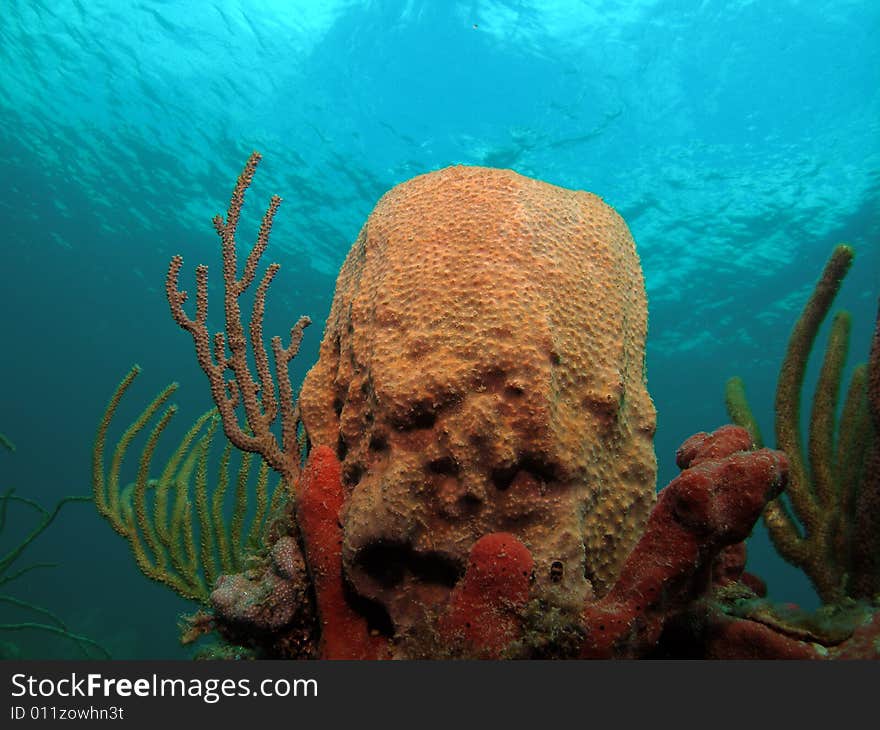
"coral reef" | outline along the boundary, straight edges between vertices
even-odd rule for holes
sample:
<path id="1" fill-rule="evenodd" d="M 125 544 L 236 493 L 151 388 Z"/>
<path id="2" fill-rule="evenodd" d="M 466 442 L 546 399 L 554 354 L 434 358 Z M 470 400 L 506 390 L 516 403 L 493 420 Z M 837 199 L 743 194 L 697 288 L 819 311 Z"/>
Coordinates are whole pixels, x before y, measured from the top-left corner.
<path id="1" fill-rule="evenodd" d="M 699 433 L 683 444 L 676 458 L 683 472 L 662 491 L 639 541 L 627 558 L 613 587 L 602 599 L 586 601 L 576 622 L 551 610 L 535 591 L 534 562 L 528 548 L 510 532 L 484 535 L 471 546 L 467 567 L 445 604 L 428 613 L 432 632 L 415 642 L 408 636 L 383 637 L 346 599 L 342 562 L 342 536 L 336 519 L 343 504 L 341 465 L 332 450 L 323 446 L 313 451 L 303 473 L 304 490 L 315 495 L 300 505 L 300 521 L 307 546 L 306 563 L 323 566 L 315 585 L 322 637 L 316 657 L 353 659 L 407 657 L 525 658 L 548 655 L 593 658 L 688 657 L 693 658 L 877 658 L 877 648 L 865 637 L 876 636 L 878 622 L 873 611 L 862 605 L 813 617 L 792 609 L 786 611 L 761 600 L 744 573 L 744 542 L 768 501 L 778 496 L 788 480 L 788 463 L 784 453 L 765 449 L 752 451 L 748 431 L 728 425 L 711 434 Z M 556 646 L 548 648 L 547 638 L 556 633 Z"/>
<path id="2" fill-rule="evenodd" d="M 783 499 L 774 499 L 763 515 L 774 544 L 784 559 L 806 572 L 824 603 L 834 603 L 846 597 L 870 599 L 880 592 L 880 565 L 878 561 L 880 526 L 880 424 L 880 316 L 879 312 L 869 364 L 855 367 L 838 423 L 836 417 L 843 371 L 849 343 L 850 315 L 842 310 L 834 318 L 813 401 L 806 453 L 801 434 L 801 394 L 808 361 L 819 329 L 853 260 L 852 248 L 841 244 L 834 250 L 791 335 L 779 377 L 776 396 L 776 446 L 787 454 L 791 463 L 790 510 Z M 763 444 L 740 378 L 733 378 L 727 383 L 726 400 L 731 420 L 749 430 L 756 445 Z"/>
<path id="3" fill-rule="evenodd" d="M 178 288 L 181 257 L 171 261 L 165 289 L 175 321 L 191 334 L 228 440 L 281 475 L 287 494 L 270 528 L 260 531 L 261 550 L 211 583 L 206 570 L 197 597 L 208 604 L 184 626 L 188 641 L 215 630 L 225 643 L 201 651 L 206 657 L 320 657 L 333 659 L 591 657 L 840 657 L 876 653 L 874 612 L 865 605 L 812 620 L 765 602 L 762 581 L 744 573 L 746 537 L 769 501 L 777 500 L 790 475 L 785 453 L 753 448 L 750 432 L 733 425 L 689 438 L 677 454 L 682 473 L 655 500 L 654 409 L 644 385 L 646 309 L 643 282 L 632 240 L 621 218 L 594 195 L 561 189 L 502 170 L 450 168 L 405 182 L 383 197 L 363 228 L 340 273 L 320 355 L 295 401 L 287 372 L 309 319 L 296 322 L 287 348 L 273 337 L 274 378 L 261 334 L 266 292 L 279 267 L 271 263 L 255 289 L 247 340 L 238 300 L 254 281 L 280 199 L 273 197 L 240 278 L 237 271 L 235 234 L 245 195 L 260 158 L 255 152 L 235 186 L 226 218 L 214 218 L 223 260 L 226 330 L 210 339 L 207 328 L 207 268 L 198 266 L 195 317 L 184 314 L 185 293 Z M 176 550 L 161 537 L 175 527 L 152 528 L 144 507 L 153 448 L 170 415 L 165 412 L 146 444 L 129 512 L 121 495 L 99 505 L 130 540 L 134 524 L 158 567 Z M 162 393 L 120 440 L 120 454 L 165 402 Z M 176 473 L 202 425 L 185 438 L 169 474 Z M 124 382 L 109 406 L 99 437 L 100 446 L 116 404 L 127 386 Z M 103 462 L 96 457 L 96 469 L 104 496 Z M 202 449 L 198 473 L 207 471 Z"/>
<path id="4" fill-rule="evenodd" d="M 341 269 L 317 364 L 308 372 L 299 397 L 303 422 L 311 444 L 333 448 L 342 464 L 346 503 L 343 513 L 344 571 L 357 593 L 385 610 L 397 633 L 412 630 L 431 607 L 443 603 L 467 564 L 469 546 L 489 532 L 510 532 L 528 546 L 536 565 L 535 590 L 573 608 L 606 591 L 641 531 L 654 498 L 656 467 L 652 443 L 656 415 L 645 385 L 644 358 L 647 312 L 642 274 L 632 238 L 623 220 L 596 195 L 560 188 L 504 170 L 458 166 L 416 177 L 388 191 L 370 214 Z"/>

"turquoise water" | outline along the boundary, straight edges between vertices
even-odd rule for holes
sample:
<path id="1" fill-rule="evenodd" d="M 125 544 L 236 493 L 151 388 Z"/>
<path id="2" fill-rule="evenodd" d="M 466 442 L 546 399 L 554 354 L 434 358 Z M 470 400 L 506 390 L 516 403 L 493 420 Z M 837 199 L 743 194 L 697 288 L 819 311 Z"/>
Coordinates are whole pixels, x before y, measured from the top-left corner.
<path id="1" fill-rule="evenodd" d="M 140 404 L 171 379 L 180 381 L 181 428 L 211 403 L 189 339 L 170 319 L 162 285 L 170 256 L 184 254 L 186 277 L 199 261 L 220 272 L 211 216 L 225 208 L 234 178 L 253 148 L 265 156 L 253 185 L 243 239 L 250 240 L 269 194 L 283 195 L 268 257 L 283 264 L 268 301 L 265 333 L 285 332 L 300 313 L 315 321 L 291 370 L 296 383 L 314 360 L 337 269 L 370 209 L 388 188 L 414 175 L 456 163 L 506 167 L 553 183 L 598 193 L 624 216 L 634 235 L 645 271 L 650 308 L 647 377 L 660 416 L 656 442 L 662 485 L 675 475 L 674 451 L 686 436 L 724 423 L 723 386 L 729 375 L 743 375 L 764 433 L 772 433 L 772 396 L 788 333 L 835 242 L 851 242 L 857 259 L 837 302 L 854 313 L 851 362 L 865 359 L 880 285 L 880 6 L 871 2 L 418 2 L 153 2 L 4 0 L 0 21 L 0 208 L 5 226 L 0 252 L 4 313 L 0 320 L 0 428 L 18 447 L 14 454 L 1 452 L 2 486 L 49 504 L 62 495 L 90 493 L 90 453 L 94 430 L 113 387 L 135 361 L 145 369 L 138 383 Z M 192 607 L 139 575 L 124 542 L 86 505 L 72 505 L 30 551 L 30 561 L 61 564 L 29 573 L 15 583 L 15 595 L 53 609 L 73 629 L 102 640 L 117 657 L 187 656 L 176 644 L 175 615 Z M 781 562 L 759 529 L 751 545 L 751 568 L 768 580 L 774 599 L 816 604 L 803 575 Z M 12 636 L 27 655 L 77 655 L 72 647 L 35 632 Z M 10 606 L 0 606 L 0 621 L 20 620 Z"/>

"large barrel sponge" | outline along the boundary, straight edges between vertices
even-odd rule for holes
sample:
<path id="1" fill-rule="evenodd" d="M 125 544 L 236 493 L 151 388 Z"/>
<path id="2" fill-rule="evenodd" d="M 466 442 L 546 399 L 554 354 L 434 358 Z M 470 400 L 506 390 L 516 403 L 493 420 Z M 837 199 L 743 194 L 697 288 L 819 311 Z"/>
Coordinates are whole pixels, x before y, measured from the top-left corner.
<path id="1" fill-rule="evenodd" d="M 594 194 L 561 188 L 506 170 L 456 166 L 411 179 L 386 193 L 369 217 L 342 266 L 318 361 L 305 378 L 300 397 L 302 419 L 311 444 L 333 447 L 342 463 L 346 500 L 342 513 L 344 570 L 351 587 L 372 606 L 381 605 L 396 630 L 404 632 L 441 607 L 464 570 L 471 546 L 485 533 L 509 532 L 521 539 L 535 558 L 534 594 L 575 611 L 610 587 L 622 562 L 639 537 L 654 499 L 656 468 L 653 445 L 656 415 L 645 381 L 646 298 L 642 273 L 631 235 L 621 217 Z"/>

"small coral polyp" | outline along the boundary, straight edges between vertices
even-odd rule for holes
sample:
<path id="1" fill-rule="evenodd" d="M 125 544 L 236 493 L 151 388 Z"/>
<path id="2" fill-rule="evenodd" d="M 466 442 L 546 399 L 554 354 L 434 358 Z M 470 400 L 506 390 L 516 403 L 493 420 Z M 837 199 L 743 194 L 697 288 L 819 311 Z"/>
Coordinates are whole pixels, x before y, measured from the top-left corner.
<path id="1" fill-rule="evenodd" d="M 654 499 L 656 466 L 652 443 L 656 414 L 646 388 L 644 367 L 647 309 L 643 278 L 633 240 L 622 218 L 594 194 L 564 189 L 505 170 L 456 166 L 414 178 L 390 190 L 371 213 L 342 266 L 318 361 L 307 375 L 299 398 L 303 422 L 312 446 L 332 447 L 342 464 L 345 504 L 342 511 L 344 572 L 357 594 L 386 612 L 396 632 L 407 633 L 448 603 L 450 591 L 465 569 L 471 548 L 484 534 L 512 533 L 527 546 L 535 562 L 533 596 L 570 611 L 607 591 L 642 530 Z"/>

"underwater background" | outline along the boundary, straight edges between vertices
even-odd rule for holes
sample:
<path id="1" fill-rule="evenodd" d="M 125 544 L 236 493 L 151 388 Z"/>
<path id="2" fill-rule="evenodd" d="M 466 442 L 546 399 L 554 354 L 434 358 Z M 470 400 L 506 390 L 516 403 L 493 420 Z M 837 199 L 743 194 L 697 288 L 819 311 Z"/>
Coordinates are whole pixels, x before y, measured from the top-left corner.
<path id="1" fill-rule="evenodd" d="M 240 241 L 250 243 L 270 193 L 284 197 L 266 259 L 283 264 L 267 303 L 266 334 L 286 333 L 301 313 L 314 319 L 291 370 L 296 386 L 314 361 L 339 266 L 371 208 L 387 189 L 415 175 L 457 163 L 509 168 L 558 185 L 596 192 L 621 213 L 634 235 L 645 273 L 649 300 L 648 385 L 658 410 L 659 486 L 675 477 L 674 451 L 689 434 L 725 423 L 724 383 L 731 375 L 743 375 L 761 428 L 772 434 L 774 387 L 790 331 L 834 244 L 846 240 L 857 256 L 835 305 L 854 314 L 848 370 L 867 356 L 880 284 L 880 7 L 874 2 L 483 1 L 242 1 L 1 0 L 0 27 L 0 206 L 4 228 L 0 249 L 0 429 L 17 447 L 0 451 L 0 487 L 49 506 L 66 494 L 91 494 L 91 450 L 98 421 L 116 384 L 136 361 L 144 370 L 119 414 L 126 423 L 168 382 L 178 380 L 176 436 L 211 404 L 206 380 L 196 363 L 190 339 L 170 318 L 163 286 L 169 258 L 179 252 L 185 259 L 182 286 L 192 288 L 192 266 L 210 264 L 211 326 L 221 327 L 218 244 L 209 219 L 225 209 L 235 177 L 254 148 L 265 156 L 249 195 Z M 194 607 L 141 575 L 125 542 L 86 504 L 71 504 L 29 549 L 25 564 L 48 562 L 0 590 L 56 612 L 72 631 L 97 639 L 117 658 L 189 657 L 177 642 L 176 617 Z M 814 607 L 818 602 L 804 575 L 780 560 L 759 525 L 749 544 L 749 569 L 768 581 L 771 599 Z M 0 632 L 6 651 L 29 657 L 79 657 L 76 644 L 43 632 Z M 9 504 L 0 551 L 4 553 L 33 527 L 33 514 Z M 0 604 L 0 625 L 26 620 L 14 605 Z"/>

